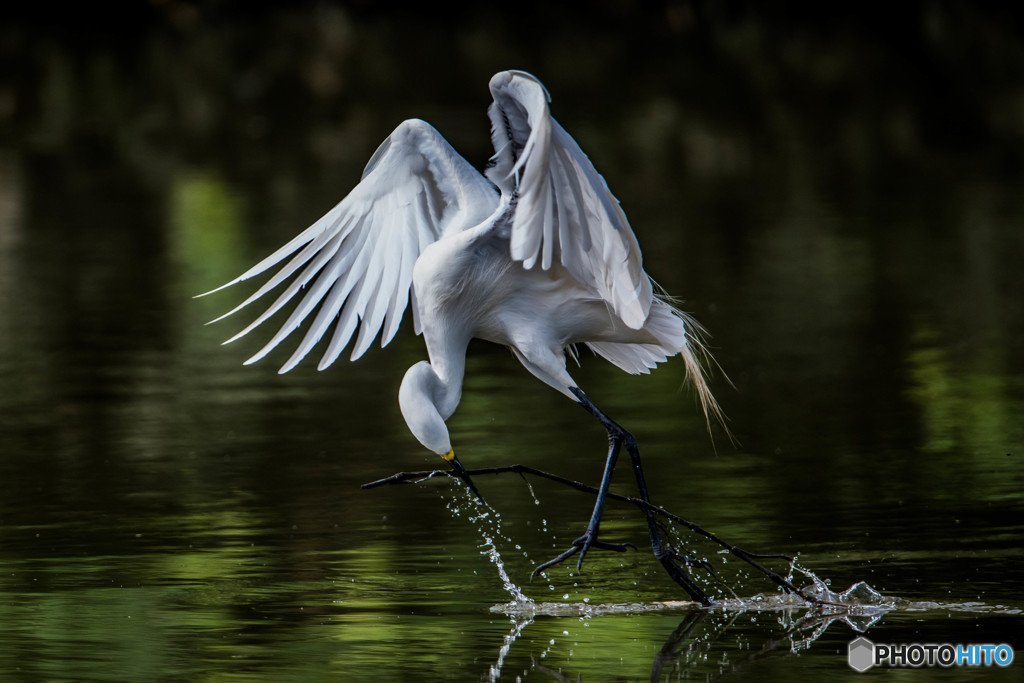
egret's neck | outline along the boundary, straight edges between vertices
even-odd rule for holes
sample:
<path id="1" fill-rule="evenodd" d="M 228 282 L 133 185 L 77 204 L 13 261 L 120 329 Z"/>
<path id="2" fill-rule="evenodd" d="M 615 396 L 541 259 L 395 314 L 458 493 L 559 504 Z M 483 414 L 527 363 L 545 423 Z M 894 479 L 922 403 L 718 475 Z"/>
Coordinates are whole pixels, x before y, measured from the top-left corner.
<path id="1" fill-rule="evenodd" d="M 434 398 L 436 408 L 443 419 L 447 420 L 455 410 L 460 401 L 465 370 L 465 359 L 469 338 L 463 339 L 457 338 L 453 335 L 447 335 L 443 339 L 435 341 L 427 340 L 428 354 L 430 358 L 430 366 L 437 379 Z"/>
<path id="2" fill-rule="evenodd" d="M 442 364 L 446 374 L 442 376 L 432 364 L 425 361 L 418 362 L 407 371 L 399 391 L 399 401 L 403 416 L 411 432 L 425 447 L 450 460 L 452 450 L 448 431 L 445 422 L 455 410 L 461 396 L 461 387 L 464 365 L 464 358 L 457 362 Z"/>

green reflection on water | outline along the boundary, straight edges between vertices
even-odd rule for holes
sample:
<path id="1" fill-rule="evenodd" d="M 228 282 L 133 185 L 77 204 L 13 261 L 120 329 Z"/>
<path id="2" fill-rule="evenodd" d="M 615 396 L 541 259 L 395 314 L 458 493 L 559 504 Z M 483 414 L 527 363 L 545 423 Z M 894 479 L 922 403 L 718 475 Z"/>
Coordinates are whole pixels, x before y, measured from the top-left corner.
<path id="1" fill-rule="evenodd" d="M 999 454 L 1000 449 L 1012 447 L 1014 418 L 1007 413 L 1009 381 L 1006 369 L 996 356 L 983 350 L 969 358 L 966 368 L 955 366 L 945 345 L 941 344 L 934 329 L 922 326 L 914 336 L 915 348 L 909 355 L 910 375 L 914 383 L 908 392 L 920 406 L 924 431 L 923 449 L 930 452 L 945 452 L 958 448 L 990 457 Z"/>
<path id="2" fill-rule="evenodd" d="M 240 275 L 244 267 L 243 258 L 246 252 L 244 241 L 244 226 L 240 197 L 231 194 L 230 186 L 224 180 L 209 173 L 191 173 L 175 180 L 170 197 L 171 205 L 170 218 L 173 241 L 172 253 L 182 268 L 189 286 L 200 286 L 199 294 L 225 283 L 217 280 L 223 273 L 237 271 Z"/>

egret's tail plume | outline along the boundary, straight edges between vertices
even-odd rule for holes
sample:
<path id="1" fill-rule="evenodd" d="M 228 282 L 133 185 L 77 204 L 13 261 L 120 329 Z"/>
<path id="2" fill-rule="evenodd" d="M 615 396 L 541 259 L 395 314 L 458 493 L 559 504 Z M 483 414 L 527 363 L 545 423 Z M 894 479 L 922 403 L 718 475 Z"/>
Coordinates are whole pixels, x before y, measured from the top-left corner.
<path id="1" fill-rule="evenodd" d="M 712 419 L 720 424 L 731 442 L 735 441 L 726 423 L 726 418 L 709 387 L 706 378 L 707 371 L 718 365 L 706 345 L 707 332 L 693 317 L 679 308 L 676 301 L 662 291 L 657 291 L 643 330 L 658 341 L 651 343 L 586 342 L 587 346 L 594 352 L 626 372 L 633 374 L 647 374 L 659 364 L 678 354 L 684 359 L 686 376 L 693 384 L 705 416 L 710 434 Z M 722 376 L 728 381 L 728 377 L 722 372 Z"/>
<path id="2" fill-rule="evenodd" d="M 706 345 L 707 331 L 693 317 L 673 306 L 673 312 L 682 319 L 685 325 L 685 341 L 679 353 L 684 361 L 687 379 L 692 382 L 706 418 L 709 434 L 711 430 L 712 418 L 720 424 L 729 440 L 735 442 L 727 423 L 727 419 L 708 385 L 705 375 L 705 367 L 718 367 L 723 376 L 731 385 L 732 383 L 715 360 Z"/>

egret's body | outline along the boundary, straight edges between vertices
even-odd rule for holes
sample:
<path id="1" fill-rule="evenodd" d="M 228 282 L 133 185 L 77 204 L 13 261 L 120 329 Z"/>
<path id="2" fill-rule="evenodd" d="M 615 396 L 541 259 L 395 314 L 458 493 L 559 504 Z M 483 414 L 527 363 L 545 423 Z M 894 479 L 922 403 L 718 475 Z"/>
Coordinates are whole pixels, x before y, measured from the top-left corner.
<path id="1" fill-rule="evenodd" d="M 446 422 L 460 402 L 467 346 L 473 337 L 507 346 L 532 374 L 586 408 L 608 430 L 610 446 L 600 495 L 586 533 L 548 566 L 578 552 L 580 564 L 588 547 L 623 549 L 596 539 L 605 495 L 619 450 L 625 445 L 632 458 L 642 496 L 648 498 L 634 438 L 592 404 L 566 370 L 566 350 L 581 343 L 627 372 L 640 373 L 677 354 L 682 356 L 706 413 L 721 416 L 701 373 L 695 352 L 702 352 L 694 321 L 654 293 L 652 282 L 643 269 L 639 246 L 617 201 L 576 143 L 549 114 L 547 92 L 534 76 L 512 70 L 495 75 L 490 84 L 494 102 L 489 110 L 495 151 L 485 177 L 470 167 L 430 125 L 418 120 L 403 121 L 373 155 L 358 186 L 322 219 L 229 285 L 259 274 L 290 256 L 292 260 L 235 311 L 295 276 L 275 303 L 234 339 L 255 328 L 305 288 L 305 296 L 270 342 L 247 362 L 260 360 L 319 306 L 316 316 L 282 373 L 297 364 L 334 325 L 334 333 L 320 364 L 321 370 L 335 361 L 359 328 L 351 359 L 359 358 L 380 331 L 383 346 L 393 338 L 410 297 L 416 331 L 423 334 L 430 360 L 414 364 L 405 375 L 398 395 L 409 429 L 421 443 L 446 459 L 476 491 L 453 451 Z M 648 518 L 654 551 L 673 577 L 697 599 L 708 599 L 675 564 Z"/>

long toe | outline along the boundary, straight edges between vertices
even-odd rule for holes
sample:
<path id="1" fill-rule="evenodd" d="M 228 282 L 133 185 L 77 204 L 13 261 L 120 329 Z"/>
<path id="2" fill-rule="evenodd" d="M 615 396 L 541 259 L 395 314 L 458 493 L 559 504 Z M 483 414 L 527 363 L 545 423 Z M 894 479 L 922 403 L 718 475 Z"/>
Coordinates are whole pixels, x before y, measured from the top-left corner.
<path id="1" fill-rule="evenodd" d="M 617 552 L 624 552 L 628 549 L 636 550 L 636 546 L 631 543 L 612 543 L 599 540 L 593 535 L 585 535 L 573 541 L 573 545 L 580 548 L 579 558 L 577 564 L 577 571 L 581 571 L 584 558 L 589 549 L 592 548 Z"/>
<path id="2" fill-rule="evenodd" d="M 539 574 L 551 567 L 567 559 L 580 551 L 580 546 L 574 545 L 556 557 L 536 567 L 531 574 L 530 577 L 531 582 Z"/>
<path id="3" fill-rule="evenodd" d="M 676 552 L 668 552 L 664 546 L 655 545 L 654 554 L 669 575 L 677 584 L 683 588 L 692 599 L 704 606 L 710 606 L 713 601 L 693 580 L 687 571 L 675 561 Z"/>
<path id="4" fill-rule="evenodd" d="M 554 558 L 538 566 L 531 574 L 531 580 L 541 572 L 579 553 L 579 558 L 577 564 L 577 571 L 581 571 L 583 559 L 587 551 L 591 548 L 620 552 L 624 552 L 628 549 L 636 550 L 636 546 L 631 543 L 612 543 L 599 540 L 594 533 L 588 532 L 574 540 L 569 548 Z"/>

